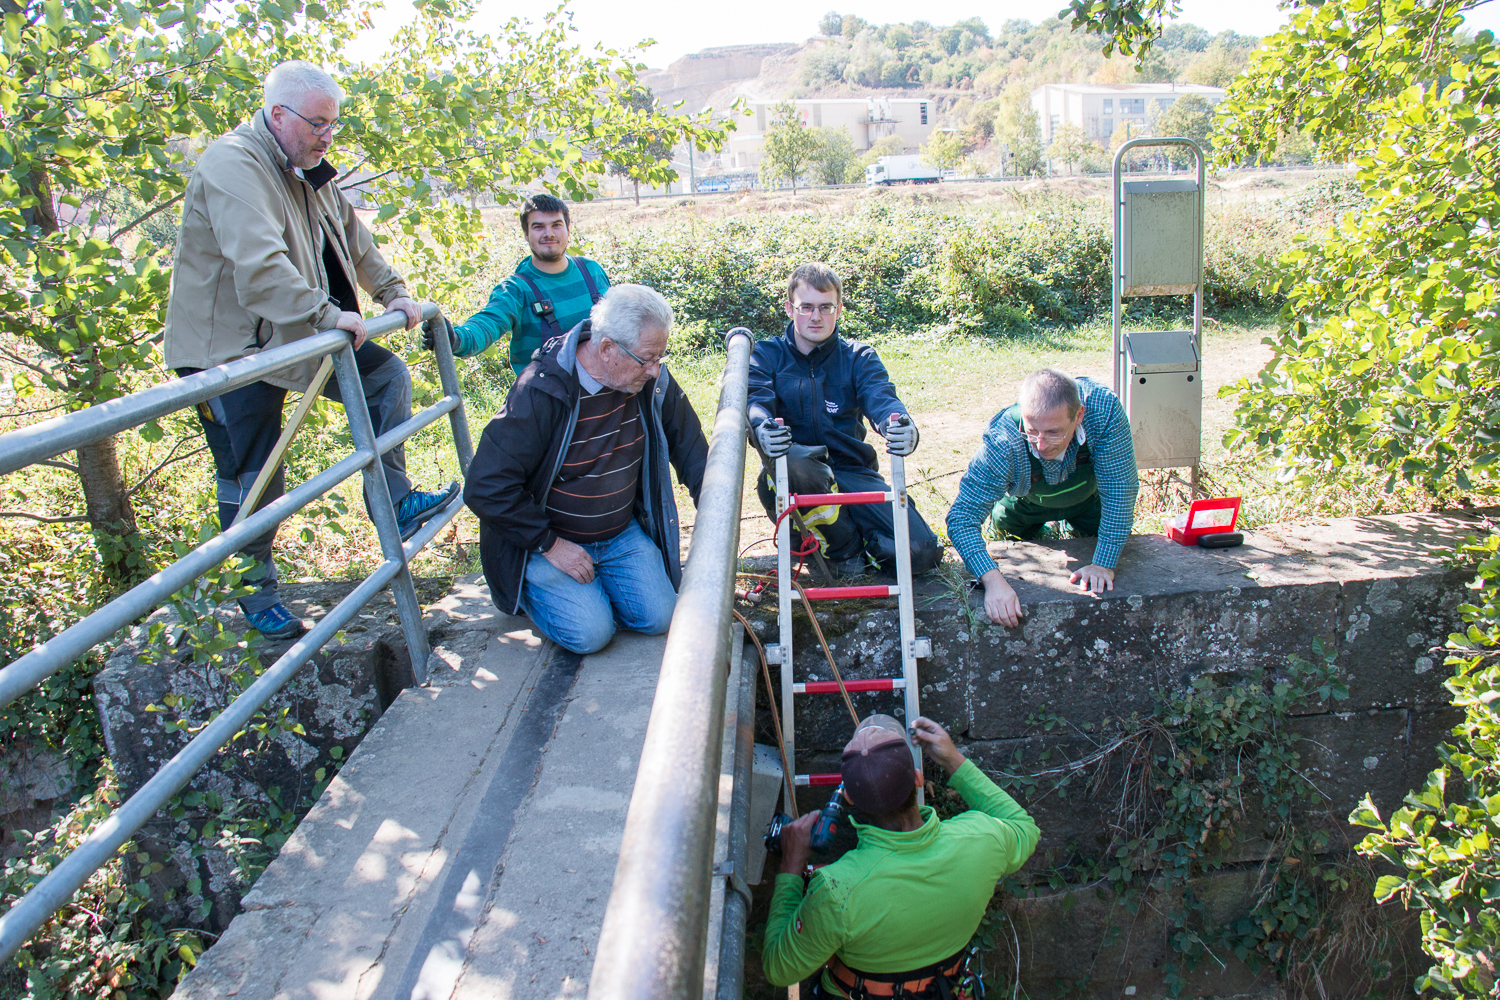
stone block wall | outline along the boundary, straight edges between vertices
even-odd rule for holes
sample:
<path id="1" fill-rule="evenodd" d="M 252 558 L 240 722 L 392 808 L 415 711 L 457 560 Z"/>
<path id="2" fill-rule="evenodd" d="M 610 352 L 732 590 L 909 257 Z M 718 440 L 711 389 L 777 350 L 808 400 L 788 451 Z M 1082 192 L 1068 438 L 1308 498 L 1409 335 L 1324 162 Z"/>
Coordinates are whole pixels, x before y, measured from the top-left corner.
<path id="1" fill-rule="evenodd" d="M 1349 700 L 1302 707 L 1292 723 L 1305 739 L 1297 748 L 1327 807 L 1318 818 L 1340 848 L 1361 836 L 1345 819 L 1366 791 L 1387 815 L 1436 763 L 1434 749 L 1460 716 L 1449 704 L 1439 647 L 1455 626 L 1466 574 L 1450 569 L 1441 551 L 1482 526 L 1462 516 L 1401 515 L 1333 521 L 1321 526 L 1273 528 L 1250 534 L 1244 547 L 1226 550 L 1187 549 L 1158 536 L 1132 537 L 1118 568 L 1115 590 L 1097 598 L 1068 587 L 1068 571 L 1089 561 L 1093 541 L 995 544 L 991 552 L 1021 598 L 1027 617 L 1014 630 L 991 624 L 954 557 L 917 586 L 917 633 L 932 639 L 933 655 L 920 663 L 922 713 L 947 726 L 968 755 L 989 772 L 1032 773 L 1042 761 L 1078 760 L 1097 748 L 1090 732 L 1106 722 L 1151 714 L 1161 692 L 1181 692 L 1202 674 L 1284 669 L 1288 655 L 1312 659 L 1315 639 L 1331 653 L 1349 689 Z M 1098 916 L 1059 895 L 1008 903 L 1015 943 L 1023 950 L 1022 983 L 1032 997 L 1054 995 L 1082 964 L 1091 971 L 1087 996 L 1157 995 L 1166 933 L 1146 920 L 1131 936 L 1134 943 L 1103 948 L 1087 928 Z M 900 675 L 896 602 L 892 600 L 819 603 L 819 621 L 845 679 Z M 1106 845 L 1112 806 L 1076 788 L 1027 803 L 1043 833 L 1032 869 Z M 798 697 L 798 772 L 834 771 L 853 726 L 838 695 Z M 1247 907 L 1254 873 L 1266 856 L 1265 846 L 1242 842 L 1222 882 L 1194 888 L 1221 908 Z M 794 636 L 796 679 L 833 679 L 800 606 Z M 1202 992 L 1235 995 L 1275 989 L 1232 960 Z M 901 714 L 899 698 L 891 693 L 854 695 L 857 712 Z M 774 607 L 757 608 L 752 619 L 763 642 L 778 641 Z M 801 806 L 816 808 L 826 799 L 826 789 L 803 789 Z M 763 712 L 761 740 L 772 741 L 768 712 Z M 1049 730 L 1037 724 L 1043 712 L 1056 722 Z"/>

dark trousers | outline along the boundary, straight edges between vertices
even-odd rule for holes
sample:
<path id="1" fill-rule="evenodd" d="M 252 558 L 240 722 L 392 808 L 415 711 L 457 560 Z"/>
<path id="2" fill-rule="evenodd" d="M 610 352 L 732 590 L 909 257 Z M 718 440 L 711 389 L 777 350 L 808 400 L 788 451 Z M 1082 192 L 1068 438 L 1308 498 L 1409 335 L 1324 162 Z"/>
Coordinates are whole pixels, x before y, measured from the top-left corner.
<path id="1" fill-rule="evenodd" d="M 839 562 L 864 554 L 875 560 L 884 572 L 895 573 L 894 525 L 891 504 L 841 505 L 836 521 L 815 526 L 828 545 L 824 557 Z M 912 574 L 917 575 L 931 570 L 941 561 L 942 546 L 909 497 L 908 512 Z M 831 469 L 840 492 L 890 491 L 890 487 L 878 473 L 861 467 L 836 467 Z M 775 521 L 774 467 L 769 465 L 757 479 L 757 492 L 769 517 Z M 830 468 L 820 462 L 788 457 L 788 477 L 794 491 L 802 489 L 800 481 L 816 475 L 809 469 L 792 468 L 794 464 L 805 462 L 811 467 Z"/>
<path id="2" fill-rule="evenodd" d="M 1042 527 L 1050 521 L 1066 521 L 1076 534 L 1082 537 L 1097 537 L 1102 514 L 1102 504 L 1097 491 L 1086 500 L 1076 505 L 1061 508 L 1045 506 L 1026 497 L 1004 496 L 994 505 L 991 515 L 991 527 L 997 537 L 1033 540 L 1039 537 Z"/>
<path id="3" fill-rule="evenodd" d="M 228 392 L 196 407 L 216 469 L 216 488 L 221 528 L 228 529 L 281 433 L 286 389 L 260 381 Z M 405 363 L 397 355 L 377 344 L 369 341 L 354 354 L 377 437 L 411 418 L 412 382 Z M 240 552 L 260 564 L 243 581 L 257 590 L 239 601 L 246 613 L 264 610 L 279 602 L 278 577 L 272 553 L 276 531 L 274 527 L 247 544 Z M 404 447 L 398 446 L 381 457 L 393 504 L 398 505 L 412 487 L 405 470 Z M 257 510 L 285 494 L 284 466 L 279 466 L 256 506 Z M 336 377 L 330 378 L 322 395 L 337 402 L 343 402 Z M 191 375 L 196 369 L 178 369 L 179 376 Z"/>

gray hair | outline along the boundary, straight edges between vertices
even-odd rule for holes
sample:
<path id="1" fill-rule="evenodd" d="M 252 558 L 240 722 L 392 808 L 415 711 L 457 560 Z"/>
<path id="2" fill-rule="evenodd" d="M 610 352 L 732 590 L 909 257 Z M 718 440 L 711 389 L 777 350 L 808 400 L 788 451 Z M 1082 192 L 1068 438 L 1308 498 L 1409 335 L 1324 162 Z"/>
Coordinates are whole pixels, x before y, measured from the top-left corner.
<path id="1" fill-rule="evenodd" d="M 300 111 L 296 106 L 302 98 L 311 93 L 320 94 L 331 97 L 340 104 L 345 98 L 342 89 L 330 74 L 314 64 L 304 60 L 288 60 L 277 65 L 268 73 L 264 81 L 264 109 L 267 114 L 277 105 L 284 105 Z"/>
<path id="2" fill-rule="evenodd" d="M 639 342 L 641 332 L 648 327 L 659 328 L 669 333 L 675 319 L 672 308 L 660 293 L 644 285 L 628 284 L 613 285 L 592 308 L 590 316 L 592 330 L 601 337 L 607 337 L 626 348 L 634 350 Z"/>
<path id="3" fill-rule="evenodd" d="M 1059 408 L 1065 408 L 1070 419 L 1076 415 L 1081 405 L 1081 394 L 1075 379 L 1059 369 L 1045 368 L 1029 374 L 1023 381 L 1019 395 L 1022 411 L 1028 410 L 1037 414 L 1053 412 Z"/>

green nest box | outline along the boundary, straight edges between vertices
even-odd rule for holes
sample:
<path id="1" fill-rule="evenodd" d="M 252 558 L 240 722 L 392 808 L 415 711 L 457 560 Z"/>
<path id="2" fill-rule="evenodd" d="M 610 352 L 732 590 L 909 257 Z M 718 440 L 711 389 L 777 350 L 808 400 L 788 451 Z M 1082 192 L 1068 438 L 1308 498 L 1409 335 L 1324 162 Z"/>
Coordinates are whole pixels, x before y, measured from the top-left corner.
<path id="1" fill-rule="evenodd" d="M 1197 290 L 1200 278 L 1201 245 L 1200 193 L 1197 179 L 1124 181 L 1121 194 L 1122 282 L 1121 295 L 1128 296 L 1193 294 Z"/>

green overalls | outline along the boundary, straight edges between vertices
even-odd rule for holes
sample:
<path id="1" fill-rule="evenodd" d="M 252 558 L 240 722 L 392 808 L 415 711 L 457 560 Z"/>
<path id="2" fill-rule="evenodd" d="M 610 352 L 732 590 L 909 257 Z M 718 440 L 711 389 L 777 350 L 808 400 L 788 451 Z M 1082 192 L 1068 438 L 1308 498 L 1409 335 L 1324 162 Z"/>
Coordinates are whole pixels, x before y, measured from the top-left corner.
<path id="1" fill-rule="evenodd" d="M 1095 471 L 1088 443 L 1084 443 L 1078 449 L 1075 471 L 1056 486 L 1047 483 L 1040 460 L 1032 453 L 1028 443 L 1027 452 L 1031 467 L 1031 491 L 1023 497 L 1005 495 L 994 505 L 989 524 L 996 537 L 1032 540 L 1040 537 L 1046 522 L 1066 520 L 1076 534 L 1086 537 L 1097 536 L 1102 512 Z M 1021 429 L 1022 423 L 1017 403 L 1003 411 L 1002 417 Z"/>

